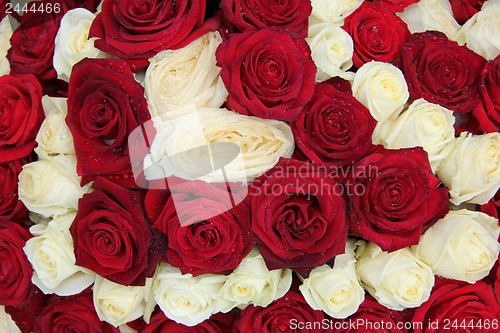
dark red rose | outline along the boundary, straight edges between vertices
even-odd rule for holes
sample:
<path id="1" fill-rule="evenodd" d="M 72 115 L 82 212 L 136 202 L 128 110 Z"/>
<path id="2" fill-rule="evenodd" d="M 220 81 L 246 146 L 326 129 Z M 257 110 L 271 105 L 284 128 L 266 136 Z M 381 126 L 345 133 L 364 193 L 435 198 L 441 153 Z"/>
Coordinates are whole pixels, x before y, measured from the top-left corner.
<path id="1" fill-rule="evenodd" d="M 255 235 L 259 249 L 269 269 L 292 268 L 305 275 L 315 266 L 323 264 L 334 256 L 344 252 L 347 235 L 345 204 L 342 194 L 342 187 L 331 178 L 324 170 L 309 163 L 296 160 L 282 158 L 276 166 L 257 179 L 252 185 L 252 199 L 251 203 L 252 215 L 252 229 Z"/>
<path id="2" fill-rule="evenodd" d="M 33 285 L 30 294 L 21 307 L 5 306 L 5 312 L 9 314 L 13 320 L 22 332 L 33 332 L 35 320 L 42 311 L 49 300 L 52 296 L 43 294 L 43 292 Z"/>
<path id="3" fill-rule="evenodd" d="M 92 294 L 88 292 L 83 293 L 75 296 L 63 297 L 54 297 L 52 301 L 46 306 L 36 319 L 33 332 L 36 333 L 46 333 L 50 332 L 55 333 L 73 332 L 112 333 L 119 333 L 120 330 L 107 323 L 100 320 L 95 310 L 93 301 Z"/>
<path id="4" fill-rule="evenodd" d="M 6 4 L 10 1 L 6 0 L 1 0 L 0 3 L 0 21 L 7 15 L 6 10 Z"/>
<path id="5" fill-rule="evenodd" d="M 236 320 L 233 333 L 252 333 L 256 332 L 263 333 L 267 332 L 271 333 L 286 332 L 316 333 L 325 332 L 331 332 L 323 327 L 324 313 L 318 310 L 313 310 L 307 303 L 301 294 L 293 291 L 290 291 L 281 298 L 274 301 L 267 307 L 263 307 L 250 305 L 244 309 Z"/>
<path id="6" fill-rule="evenodd" d="M 98 0 L 65 0 L 65 3 L 67 7 L 71 9 L 76 8 L 84 8 L 94 13 L 95 12 L 97 7 L 100 3 L 102 1 Z"/>
<path id="7" fill-rule="evenodd" d="M 0 77 L 0 163 L 17 160 L 26 156 L 31 153 L 36 144 L 35 139 L 38 131 L 44 118 L 44 114 L 41 101 L 42 93 L 41 85 L 33 75 L 5 75 Z"/>
<path id="8" fill-rule="evenodd" d="M 95 191 L 82 197 L 79 202 L 78 211 L 70 230 L 73 238 L 77 265 L 90 269 L 108 280 L 124 285 L 144 285 L 146 277 L 152 277 L 159 261 L 166 249 L 166 241 L 161 233 L 152 231 L 143 211 L 143 197 L 141 192 L 128 190 L 99 176 L 92 186 Z"/>
<path id="9" fill-rule="evenodd" d="M 476 13 L 480 10 L 483 4 L 486 0 L 449 0 L 450 2 L 453 14 L 454 17 L 459 24 L 462 25 L 470 18 Z"/>
<path id="10" fill-rule="evenodd" d="M 440 187 L 441 181 L 432 173 L 426 152 L 420 147 L 395 150 L 389 150 L 381 146 L 377 146 L 372 152 L 354 165 L 347 182 L 350 214 L 349 231 L 352 235 L 361 237 L 378 245 L 385 251 L 394 251 L 407 246 L 418 244 L 421 234 L 436 221 L 448 213 L 448 188 Z"/>
<path id="11" fill-rule="evenodd" d="M 485 64 L 486 60 L 464 46 L 459 46 L 456 42 L 448 40 L 443 33 L 435 31 L 413 34 L 403 48 L 401 56 L 402 69 L 409 88 L 410 96 L 414 99 L 424 98 L 428 102 L 435 103 L 454 111 L 465 113 L 472 111 L 480 101 L 479 84 L 480 74 Z"/>
<path id="12" fill-rule="evenodd" d="M 498 56 L 493 60 L 487 62 L 480 74 L 479 89 L 482 100 L 473 111 L 473 114 L 479 123 L 481 130 L 487 133 L 500 131 L 500 56 Z"/>
<path id="13" fill-rule="evenodd" d="M 27 240 L 33 236 L 30 233 L 18 224 L 13 222 L 8 221 L 6 222 L 0 222 L 0 305 L 5 305 L 20 306 L 25 302 L 32 291 L 33 286 L 31 280 L 33 271 L 31 265 L 26 256 L 23 249 Z"/>
<path id="14" fill-rule="evenodd" d="M 216 319 L 222 319 L 229 320 L 230 325 L 233 314 L 229 313 L 225 314 L 219 313 L 204 321 L 194 326 L 190 327 L 176 323 L 175 321 L 168 319 L 162 311 L 159 311 L 151 317 L 149 324 L 146 325 L 144 329 L 138 331 L 141 333 L 160 333 L 164 332 L 187 333 L 217 333 L 230 332 L 229 326 Z"/>
<path id="15" fill-rule="evenodd" d="M 73 67 L 69 87 L 67 124 L 73 135 L 77 160 L 77 170 L 79 175 L 83 176 L 82 183 L 88 182 L 94 179 L 99 175 L 110 179 L 126 187 L 137 187 L 132 172 L 129 150 L 138 148 L 128 146 L 128 138 L 131 132 L 139 126 L 150 119 L 143 87 L 134 79 L 131 69 L 125 60 L 117 59 L 87 59 L 81 61 Z"/>
<path id="16" fill-rule="evenodd" d="M 233 35 L 218 47 L 216 54 L 217 66 L 222 67 L 221 76 L 229 94 L 226 104 L 228 108 L 242 114 L 289 121 L 295 120 L 301 110 L 313 94 L 316 70 L 314 63 L 311 58 L 309 47 L 303 37 L 296 33 L 287 32 L 277 28 L 267 28 L 254 32 L 252 31 Z"/>
<path id="17" fill-rule="evenodd" d="M 202 274 L 227 274 L 236 268 L 241 261 L 250 251 L 254 245 L 253 238 L 250 227 L 250 214 L 249 209 L 244 202 L 233 208 L 234 199 L 230 197 L 236 194 L 228 192 L 223 187 L 197 180 L 184 182 L 175 187 L 175 192 L 168 198 L 160 215 L 154 220 L 153 227 L 163 232 L 168 237 L 168 250 L 163 260 L 179 268 L 184 275 L 190 273 L 196 276 Z M 158 206 L 151 203 L 157 200 L 150 196 L 158 196 L 157 191 L 152 189 L 146 200 L 146 206 Z"/>
<path id="18" fill-rule="evenodd" d="M 315 164 L 336 167 L 340 167 L 354 163 L 363 156 L 372 146 L 372 133 L 376 124 L 368 109 L 359 102 L 349 92 L 339 92 L 334 85 L 327 81 L 316 85 L 315 93 L 307 105 L 301 112 L 298 119 L 291 124 L 294 137 L 297 148 Z"/>
<path id="19" fill-rule="evenodd" d="M 500 216 L 500 190 L 493 196 L 495 197 L 491 198 L 489 202 L 485 204 L 480 207 L 481 212 L 485 213 L 489 215 L 498 219 Z"/>
<path id="20" fill-rule="evenodd" d="M 336 332 L 341 333 L 362 333 L 366 332 L 381 333 L 385 332 L 390 333 L 407 333 L 408 329 L 405 328 L 405 319 L 400 311 L 397 311 L 389 309 L 379 303 L 371 296 L 367 294 L 365 299 L 356 312 L 347 318 L 342 320 L 334 320 L 333 327 L 337 329 Z"/>
<path id="21" fill-rule="evenodd" d="M 378 2 L 372 2 L 366 1 L 345 19 L 343 28 L 352 37 L 354 44 L 353 64 L 359 68 L 364 64 L 373 60 L 383 62 L 391 62 L 399 56 L 403 44 L 408 40 L 410 33 L 406 24 L 397 16 L 391 11 Z"/>
<path id="22" fill-rule="evenodd" d="M 310 0 L 287 0 L 283 1 L 249 0 L 221 0 L 220 5 L 224 13 L 224 18 L 242 32 L 252 30 L 259 30 L 268 27 L 278 27 L 301 34 L 305 38 L 308 34 L 308 19 L 312 9 Z"/>
<path id="23" fill-rule="evenodd" d="M 419 1 L 420 0 L 379 0 L 381 4 L 385 6 L 388 9 L 393 12 L 401 12 L 408 6 Z"/>
<path id="24" fill-rule="evenodd" d="M 11 73 L 29 74 L 33 74 L 40 80 L 51 80 L 57 78 L 57 73 L 53 67 L 54 43 L 57 32 L 59 28 L 61 19 L 66 7 L 60 1 L 54 0 L 45 1 L 46 5 L 51 5 L 50 8 L 60 8 L 57 12 L 54 10 L 50 11 L 27 11 L 23 13 L 19 27 L 14 31 L 10 41 L 12 46 L 8 51 L 7 57 L 10 63 Z"/>
<path id="25" fill-rule="evenodd" d="M 28 212 L 22 201 L 19 200 L 18 193 L 18 176 L 22 169 L 22 165 L 26 163 L 25 159 L 21 159 L 0 164 L 0 223 L 10 221 L 14 221 L 19 223 L 23 223 L 28 220 Z"/>
<path id="26" fill-rule="evenodd" d="M 145 0 L 105 0 L 102 4 L 102 10 L 93 22 L 90 30 L 89 37 L 99 37 L 94 46 L 104 51 L 122 58 L 141 60 L 137 63 L 137 67 L 145 67 L 148 63 L 147 59 L 166 49 L 174 49 L 181 48 L 210 30 L 217 30 L 219 26 L 214 19 L 202 26 L 205 13 L 205 1 L 199 0 L 167 0 L 161 1 Z"/>
<path id="27" fill-rule="evenodd" d="M 414 333 L 419 333 L 423 332 L 430 333 L 434 332 L 438 333 L 446 331 L 453 332 L 498 332 L 500 313 L 500 305 L 493 292 L 492 288 L 483 282 L 479 281 L 474 284 L 469 284 L 465 282 L 445 279 L 436 277 L 436 281 L 429 299 L 415 310 L 412 320 L 414 324 Z"/>

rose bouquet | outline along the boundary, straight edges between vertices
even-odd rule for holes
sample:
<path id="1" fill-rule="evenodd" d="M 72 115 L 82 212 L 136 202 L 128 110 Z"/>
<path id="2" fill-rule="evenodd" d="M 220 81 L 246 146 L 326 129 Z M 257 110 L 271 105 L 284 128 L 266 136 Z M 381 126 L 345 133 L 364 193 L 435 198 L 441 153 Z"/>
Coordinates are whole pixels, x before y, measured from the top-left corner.
<path id="1" fill-rule="evenodd" d="M 282 1 L 226 0 L 137 1 L 133 0 L 51 0 L 24 2 L 11 0 L 0 4 L 0 289 L 0 332 L 440 332 L 498 332 L 500 315 L 499 223 L 500 201 L 500 0 L 286 0 Z"/>

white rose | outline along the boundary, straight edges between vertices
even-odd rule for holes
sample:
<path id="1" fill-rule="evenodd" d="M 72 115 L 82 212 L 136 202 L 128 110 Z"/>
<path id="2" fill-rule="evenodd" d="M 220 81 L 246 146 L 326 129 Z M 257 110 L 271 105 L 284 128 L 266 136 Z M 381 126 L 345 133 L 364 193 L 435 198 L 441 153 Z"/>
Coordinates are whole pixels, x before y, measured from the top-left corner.
<path id="1" fill-rule="evenodd" d="M 348 240 L 344 254 L 336 256 L 333 269 L 327 265 L 319 266 L 311 271 L 309 277 L 303 280 L 303 284 L 299 288 L 307 303 L 315 310 L 321 310 L 333 318 L 343 319 L 355 313 L 364 299 L 364 291 L 359 282 L 356 273 L 356 260 L 354 255 L 355 245 L 353 240 Z"/>
<path id="2" fill-rule="evenodd" d="M 415 33 L 424 32 L 428 30 L 433 30 L 442 32 L 451 40 L 457 41 L 461 44 L 465 43 L 463 34 L 460 30 L 460 26 L 454 18 L 450 3 L 446 0 L 422 0 L 405 8 L 403 12 L 399 13 L 396 13 L 407 25 L 410 32 Z"/>
<path id="3" fill-rule="evenodd" d="M 146 72 L 145 85 L 145 93 L 150 112 L 154 116 L 159 116 L 179 106 L 193 105 L 197 107 L 220 107 L 226 99 L 228 94 L 223 82 L 219 75 L 221 68 L 216 65 L 215 53 L 222 39 L 218 32 L 209 32 L 181 49 L 162 51 L 149 60 L 150 64 Z"/>
<path id="4" fill-rule="evenodd" d="M 184 179 L 199 179 L 209 182 L 238 182 L 257 177 L 273 167 L 278 161 L 280 157 L 291 157 L 294 148 L 293 137 L 289 124 L 281 121 L 261 119 L 256 117 L 242 115 L 225 109 L 204 108 L 197 110 L 192 110 L 172 120 L 168 120 L 158 125 L 158 132 L 151 146 L 151 150 L 145 161 L 146 177 L 150 179 L 164 178 L 173 174 Z M 198 147 L 206 147 L 207 143 L 228 143 L 229 147 L 211 144 L 211 150 L 197 150 Z M 228 165 L 224 165 L 225 175 L 216 167 L 212 170 L 212 161 L 216 166 L 226 160 Z"/>
<path id="5" fill-rule="evenodd" d="M 215 300 L 223 284 L 227 277 L 223 275 L 207 274 L 194 277 L 190 274 L 182 274 L 179 269 L 164 263 L 160 263 L 153 285 L 154 298 L 166 317 L 179 323 L 188 326 L 194 326 L 209 318 L 213 314 L 218 312 L 216 308 Z"/>
<path id="6" fill-rule="evenodd" d="M 403 73 L 396 67 L 391 64 L 382 62 L 373 61 L 364 64 L 356 73 L 352 85 L 353 96 L 366 106 L 375 120 L 379 121 L 383 121 L 391 117 L 396 117 L 402 111 L 405 104 L 409 97 L 408 88 Z"/>
<path id="7" fill-rule="evenodd" d="M 8 15 L 0 21 L 0 76 L 2 76 L 10 73 L 10 67 L 9 62 L 7 58 L 7 53 L 11 46 L 10 41 L 13 32 Z"/>
<path id="8" fill-rule="evenodd" d="M 360 247 L 357 251 L 358 261 L 356 269 L 358 274 L 365 289 L 381 304 L 391 309 L 400 311 L 404 309 L 417 307 L 428 300 L 432 288 L 434 284 L 434 276 L 431 268 L 412 253 L 409 248 L 404 248 L 390 253 L 382 251 L 375 243 L 369 243 L 364 247 Z"/>
<path id="9" fill-rule="evenodd" d="M 484 3 L 480 11 L 474 15 L 463 25 L 462 30 L 465 35 L 466 46 L 478 54 L 489 60 L 495 59 L 500 53 L 500 0 L 489 0 Z"/>
<path id="10" fill-rule="evenodd" d="M 273 301 L 283 296 L 289 290 L 292 280 L 292 272 L 288 269 L 278 269 L 269 271 L 266 266 L 264 259 L 255 247 L 242 261 L 239 265 L 229 276 L 221 290 L 217 299 L 217 306 L 220 311 L 225 313 L 236 307 L 242 309 L 251 304 L 258 306 L 266 307 Z"/>
<path id="11" fill-rule="evenodd" d="M 454 139 L 454 126 L 455 119 L 452 111 L 435 104 L 430 103 L 422 99 L 414 101 L 411 105 L 394 120 L 388 120 L 383 122 L 377 134 L 377 138 L 373 140 L 375 144 L 382 143 L 386 148 L 393 149 L 406 148 L 420 146 L 427 152 L 433 172 L 435 172 L 440 163 L 446 156 L 442 149 Z"/>
<path id="12" fill-rule="evenodd" d="M 75 154 L 72 134 L 71 133 L 65 121 L 67 113 L 67 98 L 57 97 L 50 97 L 46 95 L 42 97 L 42 103 L 45 115 L 45 118 L 41 125 L 36 138 L 38 145 L 35 149 L 38 155 L 68 154 Z"/>
<path id="13" fill-rule="evenodd" d="M 53 217 L 77 210 L 78 206 L 78 200 L 86 193 L 90 190 L 90 183 L 80 188 L 80 178 L 76 172 L 76 158 L 72 155 L 58 155 L 45 160 L 41 160 L 24 165 L 19 177 L 19 197 L 28 209 L 33 212 L 37 213 L 46 217 Z"/>
<path id="14" fill-rule="evenodd" d="M 451 211 L 442 219 L 437 222 L 421 236 L 419 244 L 412 247 L 412 251 L 422 260 L 430 266 L 435 274 L 446 278 L 464 281 L 472 284 L 488 275 L 497 259 L 500 252 L 500 245 L 498 241 L 500 230 L 497 219 L 483 213 L 464 209 L 456 211 Z"/>
<path id="15" fill-rule="evenodd" d="M 55 39 L 55 47 L 54 51 L 53 64 L 59 79 L 69 82 L 69 79 L 73 66 L 84 58 L 104 58 L 110 56 L 94 47 L 94 42 L 98 37 L 88 38 L 90 27 L 96 15 L 84 8 L 77 8 L 67 12 L 62 18 L 58 32 Z"/>
<path id="16" fill-rule="evenodd" d="M 105 321 L 116 327 L 144 316 L 145 321 L 149 324 L 149 319 L 155 307 L 154 299 L 152 297 L 152 279 L 146 279 L 146 286 L 126 286 L 118 284 L 97 276 L 93 288 L 93 300 L 96 311 L 100 320 Z"/>
<path id="17" fill-rule="evenodd" d="M 349 34 L 338 25 L 331 23 L 317 23 L 308 27 L 308 38 L 306 39 L 311 49 L 311 55 L 314 62 L 317 67 L 316 81 L 324 81 L 336 75 L 348 80 L 352 80 L 355 74 L 351 72 L 345 72 L 354 65 L 352 61 L 353 51 L 353 41 Z"/>
<path id="18" fill-rule="evenodd" d="M 311 0 L 312 12 L 310 18 L 310 23 L 312 24 L 321 22 L 325 22 L 336 23 L 342 25 L 346 17 L 356 10 L 362 4 L 364 0 Z"/>
<path id="19" fill-rule="evenodd" d="M 39 224 L 35 225 L 30 228 L 30 232 L 35 236 L 27 241 L 24 250 L 28 258 L 34 269 L 32 282 L 46 294 L 50 294 L 54 293 L 61 296 L 65 296 L 78 294 L 92 284 L 95 278 L 95 274 L 90 271 L 75 265 L 76 260 L 73 245 L 73 240 L 69 229 L 77 213 L 70 213 L 58 217 L 47 224 L 49 225 Z"/>
<path id="20" fill-rule="evenodd" d="M 500 186 L 500 134 L 496 132 L 482 135 L 474 135 L 463 132 L 460 137 L 456 139 L 444 148 L 447 152 L 447 156 L 440 165 L 437 171 L 438 178 L 449 188 L 450 200 L 453 204 L 458 205 L 464 202 L 479 204 L 485 204 L 494 196 Z"/>

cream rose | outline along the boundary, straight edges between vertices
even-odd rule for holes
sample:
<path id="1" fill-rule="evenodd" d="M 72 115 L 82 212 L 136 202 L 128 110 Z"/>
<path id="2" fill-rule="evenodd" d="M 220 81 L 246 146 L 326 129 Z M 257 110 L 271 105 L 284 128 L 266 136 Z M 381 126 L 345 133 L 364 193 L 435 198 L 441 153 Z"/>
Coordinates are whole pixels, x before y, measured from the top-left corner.
<path id="1" fill-rule="evenodd" d="M 143 316 L 147 324 L 155 306 L 154 300 L 152 297 L 152 279 L 146 279 L 146 286 L 126 286 L 118 284 L 97 276 L 93 289 L 93 296 L 94 306 L 101 321 L 105 321 L 116 327 L 139 318 Z"/>
<path id="2" fill-rule="evenodd" d="M 419 244 L 411 248 L 416 256 L 431 266 L 435 274 L 446 278 L 464 281 L 472 284 L 488 275 L 498 257 L 500 250 L 498 239 L 500 232 L 498 220 L 483 213 L 464 209 L 456 211 L 451 211 L 442 219 L 437 222 L 421 236 Z"/>
<path id="3" fill-rule="evenodd" d="M 315 310 L 321 310 L 333 318 L 343 319 L 355 313 L 364 299 L 364 291 L 359 282 L 356 273 L 356 260 L 354 255 L 355 243 L 353 240 L 348 240 L 344 254 L 336 256 L 333 268 L 327 265 L 319 266 L 311 271 L 308 278 L 304 279 L 302 284 L 299 288 L 307 303 Z"/>
<path id="4" fill-rule="evenodd" d="M 326 22 L 335 23 L 342 25 L 346 17 L 350 15 L 353 12 L 362 4 L 364 0 L 311 0 L 312 8 L 312 12 L 310 18 L 310 24 L 322 22 Z"/>
<path id="5" fill-rule="evenodd" d="M 354 65 L 352 61 L 353 51 L 353 41 L 349 34 L 338 25 L 331 23 L 317 23 L 308 27 L 308 37 L 306 40 L 311 48 L 312 58 L 317 68 L 316 81 L 324 81 L 334 76 L 338 76 L 351 81 L 354 77 L 354 73 L 350 72 L 345 72 Z"/>
<path id="6" fill-rule="evenodd" d="M 150 112 L 154 116 L 161 115 L 180 106 L 193 105 L 197 107 L 220 107 L 226 99 L 228 94 L 223 82 L 219 75 L 221 68 L 216 66 L 215 52 L 222 40 L 219 32 L 209 32 L 181 49 L 162 51 L 149 60 L 150 64 L 146 72 L 145 84 L 145 93 Z"/>
<path id="7" fill-rule="evenodd" d="M 500 0 L 488 0 L 483 5 L 480 12 L 477 13 L 473 16 L 463 25 L 462 30 L 465 35 L 466 46 L 478 54 L 489 60 L 495 59 L 500 53 Z"/>
<path id="8" fill-rule="evenodd" d="M 7 53 L 11 46 L 10 41 L 13 32 L 8 15 L 0 21 L 0 76 L 4 75 L 9 74 L 10 70 L 10 66 L 9 62 L 7 58 Z"/>
<path id="9" fill-rule="evenodd" d="M 49 158 L 30 163 L 24 165 L 19 177 L 19 197 L 28 209 L 45 217 L 54 217 L 65 214 L 72 211 L 76 211 L 78 207 L 78 200 L 86 193 L 90 191 L 90 183 L 80 188 L 80 178 L 76 172 L 76 158 L 72 155 L 58 155 Z"/>
<path id="10" fill-rule="evenodd" d="M 266 266 L 264 259 L 255 247 L 242 261 L 236 269 L 230 274 L 219 293 L 217 300 L 217 307 L 220 311 L 225 313 L 236 307 L 242 309 L 251 304 L 258 306 L 266 307 L 273 301 L 283 296 L 289 290 L 292 280 L 292 272 L 288 269 L 278 269 L 269 271 Z"/>
<path id="11" fill-rule="evenodd" d="M 421 146 L 428 154 L 429 159 L 433 172 L 436 172 L 437 168 L 446 155 L 443 149 L 447 144 L 454 140 L 454 126 L 455 119 L 452 111 L 435 104 L 430 103 L 422 99 L 414 101 L 411 105 L 394 120 L 386 120 L 380 127 L 376 138 L 372 138 L 375 144 L 382 143 L 386 148 L 395 149 Z"/>
<path id="12" fill-rule="evenodd" d="M 209 318 L 213 314 L 217 312 L 215 300 L 223 284 L 227 277 L 223 275 L 207 274 L 194 277 L 190 274 L 183 275 L 178 268 L 173 267 L 165 263 L 160 263 L 153 284 L 153 291 L 155 300 L 161 309 L 168 318 L 186 326 L 194 326 Z"/>
<path id="13" fill-rule="evenodd" d="M 432 288 L 434 284 L 434 276 L 431 268 L 412 253 L 409 248 L 404 248 L 390 253 L 382 251 L 375 243 L 369 243 L 365 246 L 359 247 L 356 254 L 358 258 L 356 270 L 365 289 L 381 304 L 391 309 L 399 311 L 408 308 L 418 307 L 423 303 L 428 300 Z"/>
<path id="14" fill-rule="evenodd" d="M 2 305 L 0 305 L 0 332 L 11 333 L 21 333 L 21 331 L 14 321 L 12 319 L 10 315 L 5 312 L 5 307 Z"/>
<path id="15" fill-rule="evenodd" d="M 42 103 L 45 115 L 45 118 L 38 132 L 36 139 L 38 145 L 35 149 L 38 155 L 70 154 L 74 155 L 75 153 L 72 135 L 65 121 L 67 113 L 67 98 L 57 97 L 50 97 L 46 95 L 42 97 Z"/>
<path id="16" fill-rule="evenodd" d="M 58 217 L 49 222 L 48 225 L 40 224 L 35 225 L 30 228 L 30 232 L 35 236 L 27 241 L 24 250 L 28 258 L 34 269 L 32 282 L 46 294 L 50 294 L 54 293 L 61 296 L 65 296 L 78 294 L 89 286 L 94 282 L 95 277 L 94 273 L 81 267 L 75 265 L 76 260 L 74 254 L 73 241 L 69 229 L 77 213 L 69 213 Z"/>
<path id="17" fill-rule="evenodd" d="M 442 32 L 451 40 L 458 41 L 461 45 L 465 42 L 463 34 L 460 29 L 460 26 L 454 18 L 450 3 L 446 0 L 421 0 L 405 8 L 403 12 L 399 13 L 396 13 L 407 25 L 410 32 L 413 33 L 424 32 L 428 30 L 433 30 Z"/>
<path id="18" fill-rule="evenodd" d="M 437 171 L 438 178 L 449 188 L 450 200 L 453 204 L 458 205 L 464 202 L 479 204 L 485 204 L 494 196 L 500 186 L 500 134 L 496 132 L 482 135 L 474 135 L 463 132 L 459 138 L 457 138 L 445 148 L 447 156 L 440 165 Z"/>
<path id="19" fill-rule="evenodd" d="M 372 61 L 364 64 L 356 73 L 352 85 L 353 96 L 368 108 L 374 119 L 378 121 L 383 121 L 391 117 L 395 117 L 399 115 L 409 97 L 408 88 L 403 73 L 396 67 L 390 64 L 376 61 Z"/>
<path id="20" fill-rule="evenodd" d="M 256 117 L 241 115 L 225 109 L 203 108 L 192 110 L 181 116 L 163 122 L 157 126 L 158 132 L 152 144 L 150 153 L 145 160 L 145 172 L 148 179 L 164 178 L 173 174 L 179 177 L 187 179 L 199 179 L 209 182 L 223 182 L 227 180 L 231 182 L 244 181 L 257 177 L 274 166 L 278 161 L 280 157 L 291 157 L 294 148 L 293 137 L 288 123 L 275 120 L 266 120 Z M 228 143 L 228 146 L 210 144 L 211 149 L 195 149 L 205 147 L 209 143 Z M 227 163 L 224 167 L 225 174 L 215 166 Z"/>
<path id="21" fill-rule="evenodd" d="M 55 39 L 55 47 L 54 51 L 53 64 L 59 79 L 69 82 L 69 79 L 73 66 L 84 58 L 106 58 L 111 56 L 94 47 L 94 43 L 97 37 L 88 38 L 90 27 L 96 15 L 84 8 L 77 8 L 69 11 L 62 18 L 58 32 Z"/>

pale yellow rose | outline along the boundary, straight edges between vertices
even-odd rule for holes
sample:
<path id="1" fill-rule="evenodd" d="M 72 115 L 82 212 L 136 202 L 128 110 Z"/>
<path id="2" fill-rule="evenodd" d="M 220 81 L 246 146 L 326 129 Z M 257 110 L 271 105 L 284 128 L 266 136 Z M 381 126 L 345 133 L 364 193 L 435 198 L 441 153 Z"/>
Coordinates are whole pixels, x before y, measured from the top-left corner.
<path id="1" fill-rule="evenodd" d="M 0 22 L 0 76 L 5 75 L 10 73 L 10 66 L 9 62 L 7 58 L 7 53 L 11 46 L 10 41 L 13 31 L 12 27 L 9 20 L 9 16 L 5 16 Z"/>
<path id="2" fill-rule="evenodd" d="M 342 25 L 346 17 L 356 10 L 362 4 L 364 0 L 311 0 L 312 12 L 309 20 L 311 24 L 322 22 L 327 22 L 334 23 Z"/>

